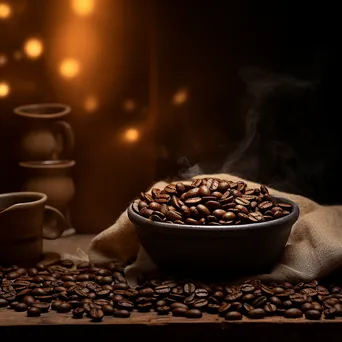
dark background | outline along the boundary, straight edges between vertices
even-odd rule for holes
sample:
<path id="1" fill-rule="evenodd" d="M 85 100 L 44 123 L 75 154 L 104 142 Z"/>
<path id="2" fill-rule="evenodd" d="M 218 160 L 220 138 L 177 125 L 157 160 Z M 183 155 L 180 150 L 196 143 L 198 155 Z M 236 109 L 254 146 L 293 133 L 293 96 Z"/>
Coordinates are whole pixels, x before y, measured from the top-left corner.
<path id="1" fill-rule="evenodd" d="M 11 17 L 0 21 L 0 54 L 8 56 L 7 64 L 0 66 L 0 80 L 11 84 L 11 93 L 0 100 L 0 192 L 19 191 L 22 182 L 15 147 L 18 140 L 18 124 L 12 109 L 18 105 L 48 101 L 71 104 L 73 110 L 68 119 L 74 129 L 77 143 L 74 155 L 76 165 L 73 172 L 77 191 L 71 208 L 74 224 L 78 232 L 99 232 L 111 224 L 137 194 L 151 185 L 153 181 L 186 177 L 186 170 L 209 172 L 228 172 L 307 196 L 323 204 L 341 203 L 341 186 L 339 180 L 341 161 L 341 130 L 336 121 L 339 117 L 338 34 L 337 10 L 329 5 L 280 1 L 275 3 L 240 1 L 234 4 L 223 2 L 128 0 L 114 1 L 96 0 L 94 14 L 85 19 L 70 16 L 70 2 L 65 0 L 19 0 L 11 2 L 14 10 Z M 81 49 L 85 66 L 78 81 L 62 80 L 57 71 L 58 58 L 76 53 Z M 18 61 L 12 56 L 29 36 L 38 36 L 44 42 L 44 52 L 41 57 L 33 61 L 23 57 Z M 138 141 L 130 144 L 121 140 L 122 133 L 129 127 L 137 127 L 141 135 Z M 97 94 L 98 108 L 89 114 L 83 105 L 87 94 Z M 183 90 L 187 93 L 186 102 L 176 105 L 172 101 L 174 94 Z M 126 111 L 122 105 L 128 99 L 134 101 L 135 109 Z M 98 45 L 92 49 L 92 38 Z"/>

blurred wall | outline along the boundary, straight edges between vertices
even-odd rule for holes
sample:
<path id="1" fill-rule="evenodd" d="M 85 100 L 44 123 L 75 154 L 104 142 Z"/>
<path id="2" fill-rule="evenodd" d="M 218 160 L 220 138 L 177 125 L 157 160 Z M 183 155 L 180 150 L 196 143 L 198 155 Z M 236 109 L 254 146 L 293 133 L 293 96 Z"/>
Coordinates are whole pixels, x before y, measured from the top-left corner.
<path id="1" fill-rule="evenodd" d="M 290 191 L 301 193 L 323 203 L 341 203 L 339 173 L 342 158 L 340 127 L 332 123 L 338 112 L 338 78 L 335 72 L 337 64 L 337 23 L 332 8 L 282 0 L 271 5 L 248 0 L 229 4 L 210 1 L 200 5 L 198 1 L 112 0 L 0 0 L 0 193 L 19 190 L 24 179 L 17 165 L 16 145 L 20 137 L 18 120 L 13 116 L 13 107 L 24 104 L 46 102 L 61 102 L 71 105 L 72 112 L 67 119 L 73 126 L 76 138 L 74 177 L 77 192 L 72 204 L 72 219 L 78 232 L 99 232 L 111 224 L 137 194 L 159 179 L 174 179 L 184 176 L 190 167 L 198 165 L 197 171 L 214 172 L 221 170 L 231 172 Z M 307 91 L 299 86 L 303 80 L 313 86 Z"/>

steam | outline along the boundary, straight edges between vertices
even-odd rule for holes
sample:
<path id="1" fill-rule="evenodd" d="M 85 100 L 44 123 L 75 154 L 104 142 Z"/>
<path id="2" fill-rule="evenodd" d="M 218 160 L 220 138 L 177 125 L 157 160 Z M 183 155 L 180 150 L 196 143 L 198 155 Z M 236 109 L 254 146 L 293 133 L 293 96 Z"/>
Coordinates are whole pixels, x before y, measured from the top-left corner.
<path id="1" fill-rule="evenodd" d="M 253 181 L 260 182 L 276 187 L 281 190 L 301 193 L 296 185 L 298 176 L 295 169 L 306 169 L 306 165 L 301 165 L 294 149 L 288 141 L 278 140 L 276 135 L 270 138 L 261 134 L 260 125 L 272 125 L 281 112 L 283 104 L 289 103 L 295 107 L 305 92 L 314 90 L 318 83 L 316 80 L 308 80 L 300 79 L 290 75 L 272 73 L 257 67 L 247 67 L 242 69 L 240 75 L 246 86 L 248 95 L 251 100 L 251 105 L 245 115 L 245 129 L 243 138 L 234 152 L 222 161 L 222 166 L 215 173 L 227 173 Z M 183 168 L 179 174 L 183 178 L 190 178 L 205 173 L 201 164 L 191 165 L 185 156 L 178 161 Z M 266 155 L 263 155 L 265 148 L 261 143 L 267 141 Z"/>
<path id="2" fill-rule="evenodd" d="M 191 166 L 189 161 L 186 157 L 182 157 L 178 160 L 178 164 L 181 165 L 181 169 L 179 173 L 179 176 L 183 179 L 189 179 L 199 175 L 203 174 L 204 172 L 201 167 L 197 164 Z"/>

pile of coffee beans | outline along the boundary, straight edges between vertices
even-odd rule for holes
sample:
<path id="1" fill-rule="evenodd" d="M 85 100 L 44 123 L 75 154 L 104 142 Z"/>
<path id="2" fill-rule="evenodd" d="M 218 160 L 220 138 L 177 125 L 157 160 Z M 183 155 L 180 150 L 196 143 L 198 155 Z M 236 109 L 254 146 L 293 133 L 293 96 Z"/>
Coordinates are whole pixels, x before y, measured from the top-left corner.
<path id="1" fill-rule="evenodd" d="M 174 184 L 168 184 L 162 189 L 153 188 L 150 193 L 141 193 L 140 198 L 135 200 L 133 204 L 133 209 L 142 216 L 152 221 L 178 224 L 195 225 L 230 225 L 249 224 L 277 219 L 287 215 L 292 211 L 292 205 L 287 203 L 278 203 L 269 193 L 267 187 L 263 186 L 259 188 L 249 189 L 246 183 L 241 181 L 235 182 L 212 178 L 195 179 L 188 184 L 181 182 Z"/>
<path id="2" fill-rule="evenodd" d="M 316 282 L 291 284 L 287 282 L 263 284 L 256 278 L 237 285 L 228 285 L 224 283 L 207 284 L 189 279 L 180 279 L 164 276 L 143 280 L 137 288 L 130 288 L 124 276 L 122 265 L 109 264 L 101 268 L 84 262 L 76 265 L 70 260 L 62 260 L 57 264 L 46 266 L 40 264 L 35 268 L 26 269 L 15 266 L 8 268 L 0 267 L 0 310 L 8 309 L 26 313 L 30 317 L 37 317 L 49 311 L 68 314 L 77 320 L 87 316 L 91 321 L 98 322 L 105 316 L 128 318 L 132 312 L 154 312 L 158 315 L 169 315 L 190 318 L 201 318 L 204 313 L 217 315 L 228 320 L 241 320 L 243 316 L 253 319 L 261 319 L 267 316 L 282 316 L 289 319 L 304 317 L 311 320 L 328 319 L 342 316 L 342 289 L 338 284 L 326 285 Z"/>

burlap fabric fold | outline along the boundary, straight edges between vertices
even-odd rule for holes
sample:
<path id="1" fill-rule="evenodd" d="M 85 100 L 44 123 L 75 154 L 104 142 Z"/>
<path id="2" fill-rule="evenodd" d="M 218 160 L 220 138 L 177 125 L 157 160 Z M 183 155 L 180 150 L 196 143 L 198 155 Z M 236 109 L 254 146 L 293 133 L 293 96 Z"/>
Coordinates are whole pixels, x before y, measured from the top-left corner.
<path id="1" fill-rule="evenodd" d="M 297 203 L 300 209 L 300 215 L 293 228 L 280 263 L 276 265 L 270 274 L 263 274 L 259 276 L 260 280 L 277 282 L 288 281 L 311 281 L 328 275 L 342 266 L 342 206 L 322 206 L 305 197 L 278 191 L 276 189 L 268 188 L 271 195 L 288 198 Z M 137 279 L 142 273 L 151 272 L 157 269 L 150 258 L 140 244 L 133 225 L 128 218 L 127 212 L 125 210 L 114 224 L 96 236 L 91 242 L 89 252 L 89 261 L 96 263 L 101 263 L 112 260 L 124 262 L 136 257 L 136 261 L 124 269 L 130 286 L 137 286 Z M 212 175 L 200 175 L 193 178 L 215 177 L 222 179 L 236 181 L 241 180 L 247 183 L 248 187 L 256 188 L 261 185 L 229 174 L 216 174 Z M 162 188 L 168 183 L 164 182 L 158 182 L 151 187 Z"/>

